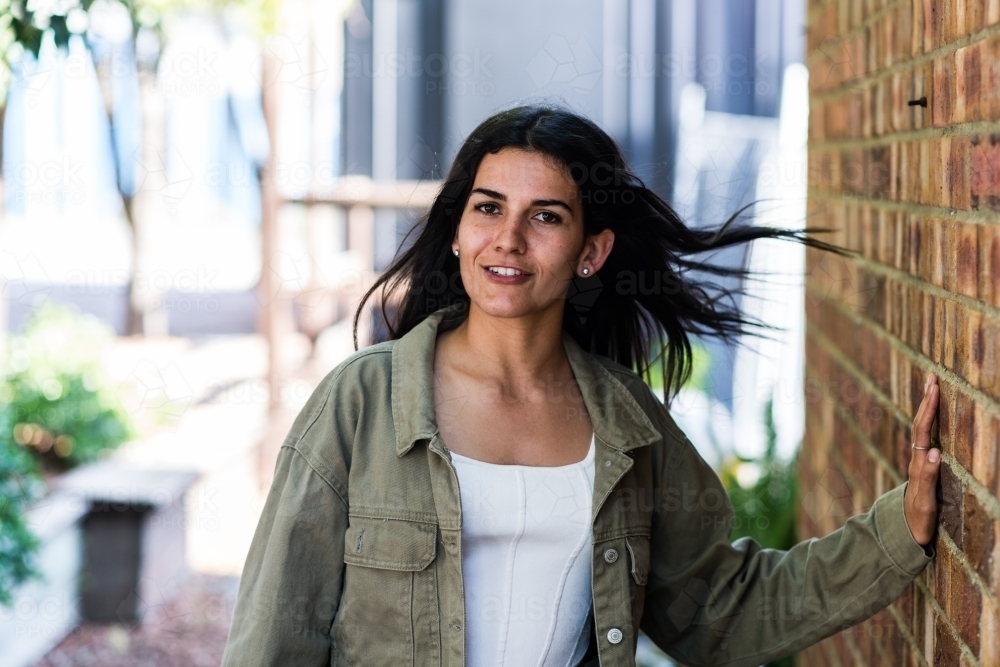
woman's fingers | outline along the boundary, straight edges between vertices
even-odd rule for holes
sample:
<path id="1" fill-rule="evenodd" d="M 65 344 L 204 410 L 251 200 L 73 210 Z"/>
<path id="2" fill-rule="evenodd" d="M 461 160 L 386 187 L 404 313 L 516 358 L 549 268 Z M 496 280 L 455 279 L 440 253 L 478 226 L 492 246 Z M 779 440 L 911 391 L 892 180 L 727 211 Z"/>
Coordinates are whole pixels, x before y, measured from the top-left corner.
<path id="1" fill-rule="evenodd" d="M 904 505 L 907 523 L 914 538 L 921 546 L 931 542 L 937 522 L 937 508 L 936 489 L 940 466 L 940 451 L 931 447 L 931 427 L 938 408 L 939 396 L 939 388 L 936 377 L 932 374 L 927 377 L 924 387 L 924 395 L 915 417 L 912 432 L 914 447 L 909 467 L 909 478 Z"/>

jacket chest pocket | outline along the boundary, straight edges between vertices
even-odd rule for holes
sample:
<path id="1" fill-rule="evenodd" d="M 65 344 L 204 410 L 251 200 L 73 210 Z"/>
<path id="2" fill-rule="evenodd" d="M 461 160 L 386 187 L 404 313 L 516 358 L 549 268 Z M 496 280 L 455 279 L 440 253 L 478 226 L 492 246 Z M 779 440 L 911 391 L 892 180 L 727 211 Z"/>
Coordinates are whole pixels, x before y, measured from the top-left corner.
<path id="1" fill-rule="evenodd" d="M 385 666 L 413 665 L 417 646 L 425 646 L 428 641 L 436 644 L 437 624 L 431 622 L 437 612 L 434 568 L 429 567 L 436 557 L 437 526 L 429 523 L 401 520 L 351 516 L 345 534 L 344 553 L 345 571 L 340 610 L 334 625 L 334 664 Z"/>

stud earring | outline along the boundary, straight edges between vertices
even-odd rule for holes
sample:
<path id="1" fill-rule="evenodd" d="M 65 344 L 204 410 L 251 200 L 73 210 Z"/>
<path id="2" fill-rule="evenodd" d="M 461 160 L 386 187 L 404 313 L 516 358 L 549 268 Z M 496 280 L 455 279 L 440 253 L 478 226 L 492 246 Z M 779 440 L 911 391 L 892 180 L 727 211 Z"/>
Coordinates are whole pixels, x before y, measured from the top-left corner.
<path id="1" fill-rule="evenodd" d="M 583 275 L 589 275 L 590 269 L 586 267 L 585 266 L 582 270 Z"/>
<path id="2" fill-rule="evenodd" d="M 459 255 L 459 249 L 455 248 L 454 250 L 453 248 L 453 253 L 457 258 Z"/>

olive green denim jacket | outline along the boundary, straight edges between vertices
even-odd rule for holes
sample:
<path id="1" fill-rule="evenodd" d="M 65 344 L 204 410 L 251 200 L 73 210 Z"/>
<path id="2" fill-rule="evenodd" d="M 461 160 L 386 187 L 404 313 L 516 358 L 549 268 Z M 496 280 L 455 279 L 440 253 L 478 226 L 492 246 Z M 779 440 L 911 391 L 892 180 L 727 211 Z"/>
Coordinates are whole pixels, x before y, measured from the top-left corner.
<path id="1" fill-rule="evenodd" d="M 326 375 L 296 418 L 279 453 L 274 478 L 245 564 L 223 662 L 223 667 L 418 666 L 461 667 L 465 659 L 465 619 L 461 543 L 462 516 L 457 474 L 436 426 L 432 374 L 436 335 L 464 319 L 465 311 L 442 308 L 398 340 L 379 343 L 355 353 Z M 633 666 L 640 628 L 673 659 L 688 665 L 756 665 L 794 652 L 868 617 L 897 598 L 934 555 L 914 541 L 903 516 L 904 483 L 878 498 L 867 514 L 856 516 L 825 538 L 807 540 L 786 551 L 764 549 L 747 537 L 730 544 L 733 510 L 723 486 L 645 383 L 630 370 L 602 356 L 587 353 L 565 332 L 563 343 L 582 396 L 566 397 L 567 409 L 586 409 L 594 428 L 596 453 L 593 505 L 591 649 L 585 664 L 606 667 Z"/>

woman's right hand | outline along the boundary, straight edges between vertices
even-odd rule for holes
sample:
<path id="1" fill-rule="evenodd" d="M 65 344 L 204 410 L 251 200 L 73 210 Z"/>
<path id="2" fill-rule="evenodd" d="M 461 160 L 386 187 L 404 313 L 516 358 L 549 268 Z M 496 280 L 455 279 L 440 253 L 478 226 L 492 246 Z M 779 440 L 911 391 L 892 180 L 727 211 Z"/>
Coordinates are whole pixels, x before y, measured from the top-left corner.
<path id="1" fill-rule="evenodd" d="M 916 542 L 924 547 L 932 541 L 938 520 L 938 507 L 936 491 L 941 459 L 940 449 L 931 448 L 931 426 L 938 408 L 940 391 L 935 374 L 929 374 L 925 380 L 924 395 L 914 419 L 912 431 L 913 441 L 912 455 L 908 470 L 909 480 L 904 498 L 904 513 L 909 528 Z"/>

